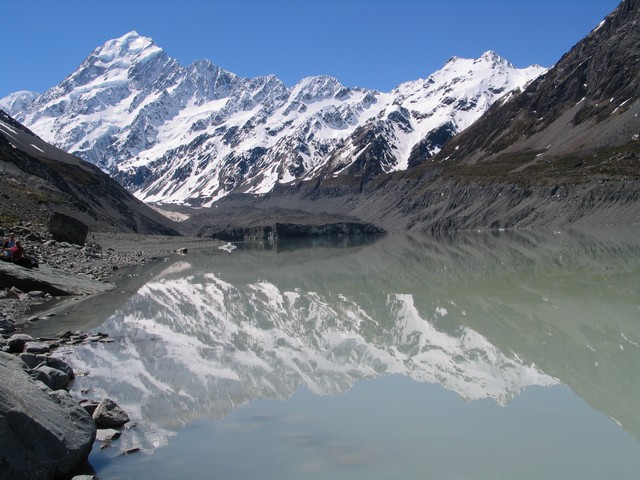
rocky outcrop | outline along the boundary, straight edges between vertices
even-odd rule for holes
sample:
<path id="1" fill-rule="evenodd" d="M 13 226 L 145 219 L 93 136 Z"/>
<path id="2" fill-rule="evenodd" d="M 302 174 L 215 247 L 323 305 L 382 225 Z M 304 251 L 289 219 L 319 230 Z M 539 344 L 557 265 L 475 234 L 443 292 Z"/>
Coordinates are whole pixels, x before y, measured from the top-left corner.
<path id="1" fill-rule="evenodd" d="M 372 235 L 384 233 L 384 230 L 371 224 L 356 222 L 337 222 L 318 225 L 304 225 L 292 223 L 277 223 L 274 227 L 275 235 L 279 238 L 321 237 L 347 236 L 362 235 Z"/>
<path id="2" fill-rule="evenodd" d="M 0 261 L 0 284 L 7 286 L 13 286 L 25 292 L 32 291 L 42 291 L 56 296 L 63 295 L 82 295 L 103 293 L 113 288 L 113 284 L 105 283 L 65 272 L 47 265 L 42 265 L 36 269 L 27 269 L 9 262 Z"/>
<path id="3" fill-rule="evenodd" d="M 69 473 L 89 456 L 96 434 L 96 426 L 91 416 L 64 390 L 53 391 L 45 387 L 29 375 L 26 364 L 19 358 L 0 351 L 0 437 L 0 480 L 27 480 L 50 479 Z"/>
<path id="4" fill-rule="evenodd" d="M 217 239 L 229 242 L 274 240 L 287 238 L 350 237 L 384 234 L 385 230 L 367 221 L 360 221 L 357 217 L 349 215 L 348 211 L 343 214 L 329 214 L 322 212 L 311 213 L 296 209 L 289 208 L 290 202 L 285 202 L 280 206 L 262 208 L 251 202 L 250 196 L 233 196 L 231 200 L 225 199 L 217 208 L 201 209 L 182 224 L 183 234 Z M 296 193 L 305 195 L 306 190 L 302 189 Z M 263 198 L 272 198 L 269 194 Z"/>

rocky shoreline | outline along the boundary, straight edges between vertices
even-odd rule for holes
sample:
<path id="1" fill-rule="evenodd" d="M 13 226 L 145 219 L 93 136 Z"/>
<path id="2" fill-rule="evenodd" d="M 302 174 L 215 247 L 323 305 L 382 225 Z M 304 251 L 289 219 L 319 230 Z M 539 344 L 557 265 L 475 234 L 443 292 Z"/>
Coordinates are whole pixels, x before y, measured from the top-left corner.
<path id="1" fill-rule="evenodd" d="M 106 446 L 120 435 L 120 428 L 125 428 L 129 417 L 108 397 L 99 401 L 72 398 L 68 391 L 75 374 L 70 366 L 54 352 L 61 346 L 72 348 L 75 344 L 111 341 L 102 333 L 90 334 L 67 330 L 49 338 L 33 338 L 27 334 L 30 323 L 44 316 L 53 316 L 49 307 L 65 300 L 108 291 L 116 286 L 128 268 L 198 249 L 218 248 L 223 242 L 209 239 L 123 233 L 89 233 L 83 246 L 54 239 L 45 226 L 26 223 L 4 227 L 4 235 L 14 231 L 30 257 L 38 263 L 38 268 L 26 268 L 0 260 L 0 369 L 3 380 L 0 385 L 0 443 L 10 446 L 0 452 L 0 479 L 97 478 L 91 474 L 74 476 L 72 472 L 87 459 L 97 437 Z"/>
<path id="2" fill-rule="evenodd" d="M 109 341 L 108 336 L 103 334 L 90 335 L 86 333 L 67 331 L 57 338 L 36 339 L 26 334 L 17 333 L 0 341 L 0 373 L 3 381 L 0 385 L 0 441 L 3 447 L 0 451 L 0 479 L 27 480 L 62 478 L 83 479 L 96 477 L 92 474 L 73 475 L 73 471 L 91 472 L 91 466 L 85 463 L 96 439 L 102 442 L 101 449 L 120 436 L 121 430 L 134 427 L 125 411 L 110 398 L 103 398 L 98 401 L 87 399 L 77 400 L 68 392 L 77 374 L 62 357 L 51 353 L 64 346 L 69 347 L 80 344 Z"/>
<path id="3" fill-rule="evenodd" d="M 221 241 L 197 237 L 186 237 L 124 233 L 89 233 L 85 245 L 78 245 L 56 241 L 43 225 L 26 224 L 4 227 L 4 239 L 12 230 L 23 243 L 27 255 L 36 260 L 40 266 L 50 270 L 64 284 L 64 273 L 74 276 L 81 280 L 106 283 L 112 285 L 116 284 L 126 268 L 145 264 L 163 258 L 196 249 L 216 248 L 223 244 Z M 31 293 L 15 287 L 10 280 L 5 279 L 0 286 L 0 318 L 10 319 L 16 326 L 28 321 L 30 309 L 46 310 L 42 305 L 60 296 L 43 293 Z M 17 272 L 23 270 L 38 275 L 38 269 L 29 270 L 15 267 Z M 0 262 L 0 268 L 4 266 L 10 262 Z M 42 292 L 39 288 L 34 292 Z"/>

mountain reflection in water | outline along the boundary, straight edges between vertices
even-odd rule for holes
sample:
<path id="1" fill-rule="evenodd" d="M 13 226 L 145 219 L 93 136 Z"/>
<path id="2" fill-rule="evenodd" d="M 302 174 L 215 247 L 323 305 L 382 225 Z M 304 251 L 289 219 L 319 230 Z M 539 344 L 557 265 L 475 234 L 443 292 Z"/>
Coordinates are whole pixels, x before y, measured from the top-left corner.
<path id="1" fill-rule="evenodd" d="M 76 347 L 69 358 L 75 369 L 91 373 L 77 380 L 74 389 L 91 389 L 93 395 L 114 397 L 140 425 L 137 438 L 130 440 L 148 450 L 165 444 L 177 430 L 198 419 L 222 419 L 241 405 L 260 399 L 287 399 L 302 385 L 318 395 L 341 395 L 359 380 L 399 374 L 420 382 L 438 383 L 467 400 L 489 398 L 504 406 L 529 386 L 565 383 L 579 396 L 640 440 L 640 395 L 638 391 L 640 366 L 640 242 L 637 230 L 593 234 L 511 232 L 467 233 L 450 236 L 388 236 L 343 249 L 339 245 L 303 246 L 282 242 L 275 248 L 240 248 L 229 254 L 220 251 L 200 252 L 150 267 L 152 275 L 105 318 L 99 329 L 117 340 L 112 344 Z M 76 308 L 71 315 L 94 311 L 89 300 Z"/>

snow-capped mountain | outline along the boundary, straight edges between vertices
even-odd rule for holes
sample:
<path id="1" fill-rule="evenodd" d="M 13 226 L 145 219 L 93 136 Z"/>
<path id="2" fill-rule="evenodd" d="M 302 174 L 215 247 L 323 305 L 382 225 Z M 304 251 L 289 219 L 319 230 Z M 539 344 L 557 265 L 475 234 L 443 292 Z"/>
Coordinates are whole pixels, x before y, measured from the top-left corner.
<path id="1" fill-rule="evenodd" d="M 0 100 L 0 107 L 44 139 L 104 169 L 145 201 L 209 205 L 231 192 L 266 193 L 277 184 L 329 174 L 370 175 L 404 169 L 410 165 L 413 151 L 419 150 L 421 158 L 437 153 L 447 140 L 479 118 L 493 102 L 544 72 L 538 65 L 519 70 L 491 51 L 474 60 L 453 58 L 441 70 L 422 80 L 405 83 L 388 93 L 342 86 L 335 78 L 324 76 L 304 78 L 290 89 L 274 76 L 242 78 L 203 59 L 185 67 L 170 57 L 150 39 L 131 32 L 94 50 L 75 72 L 58 85 L 41 95 L 21 91 Z"/>

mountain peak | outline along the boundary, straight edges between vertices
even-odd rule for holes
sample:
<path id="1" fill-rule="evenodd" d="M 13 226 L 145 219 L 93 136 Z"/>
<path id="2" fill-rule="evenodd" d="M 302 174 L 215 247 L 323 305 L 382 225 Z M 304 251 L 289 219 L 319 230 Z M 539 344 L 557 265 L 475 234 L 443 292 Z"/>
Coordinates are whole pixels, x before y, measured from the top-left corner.
<path id="1" fill-rule="evenodd" d="M 99 62 L 107 64 L 112 62 L 117 59 L 129 57 L 132 58 L 146 56 L 160 52 L 161 50 L 153 41 L 151 38 L 141 36 L 134 30 L 118 38 L 107 41 L 104 45 L 98 48 L 94 51 L 93 55 Z"/>
<path id="2" fill-rule="evenodd" d="M 31 91 L 19 91 L 13 93 L 6 97 L 0 100 L 0 109 L 4 109 L 8 112 L 15 111 L 21 111 L 27 108 L 39 95 L 39 93 Z"/>
<path id="3" fill-rule="evenodd" d="M 458 161 L 471 162 L 481 170 L 504 154 L 514 159 L 521 155 L 537 152 L 527 167 L 550 165 L 569 154 L 573 158 L 579 158 L 583 155 L 596 159 L 596 153 L 634 141 L 637 128 L 637 113 L 634 109 L 640 96 L 640 83 L 637 74 L 640 68 L 637 47 L 640 37 L 640 0 L 626 0 L 569 51 L 545 74 L 529 84 L 522 94 L 492 110 L 443 150 L 441 156 L 453 165 Z M 569 163 L 559 163 L 553 166 L 553 178 L 582 179 L 587 177 L 582 168 L 568 167 Z M 602 153 L 602 161 L 598 168 L 599 174 L 617 176 L 622 170 L 609 153 Z M 515 163 L 505 162 L 500 165 L 512 165 L 514 174 L 524 172 Z"/>
<path id="4" fill-rule="evenodd" d="M 492 68 L 500 66 L 514 68 L 513 65 L 504 58 L 492 50 L 487 50 L 479 57 L 474 59 L 455 56 L 449 58 L 441 70 L 442 71 L 448 71 L 453 69 L 466 68 L 470 63 L 475 65 L 482 64 L 487 64 Z"/>
<path id="5" fill-rule="evenodd" d="M 488 50 L 481 55 L 480 59 L 483 60 L 490 62 L 493 64 L 501 64 L 510 65 L 508 61 L 504 58 L 492 50 Z"/>
<path id="6" fill-rule="evenodd" d="M 125 48 L 132 53 L 136 53 L 140 51 L 148 46 L 155 44 L 151 38 L 142 36 L 137 31 L 133 30 L 124 35 L 111 41 L 121 45 L 121 46 Z"/>
<path id="7" fill-rule="evenodd" d="M 332 97 L 338 92 L 344 88 L 335 77 L 324 75 L 305 77 L 297 83 L 292 89 L 291 98 L 304 102 L 312 102 Z"/>

